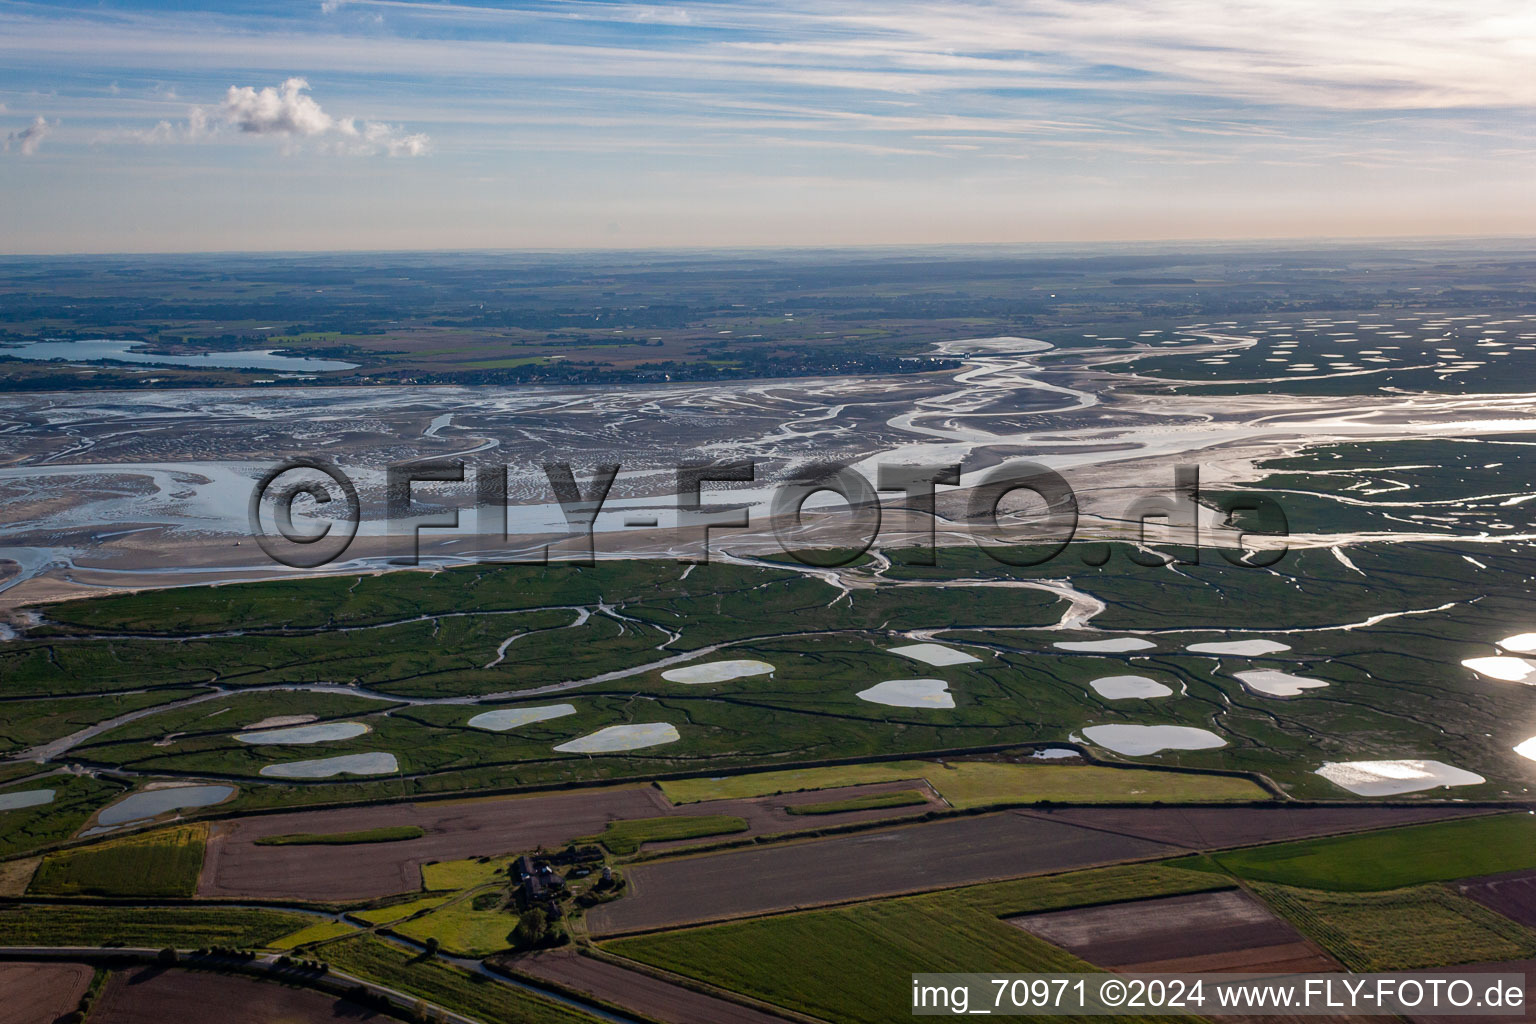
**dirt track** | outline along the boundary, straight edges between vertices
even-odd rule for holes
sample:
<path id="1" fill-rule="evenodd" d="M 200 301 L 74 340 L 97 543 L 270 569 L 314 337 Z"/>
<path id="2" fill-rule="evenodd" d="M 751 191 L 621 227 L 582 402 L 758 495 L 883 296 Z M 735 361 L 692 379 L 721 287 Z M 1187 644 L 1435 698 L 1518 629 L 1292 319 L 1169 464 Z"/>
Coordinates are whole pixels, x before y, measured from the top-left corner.
<path id="1" fill-rule="evenodd" d="M 669 1024 L 784 1024 L 784 1018 L 701 993 L 568 950 L 557 950 L 519 957 L 510 962 L 520 971 Z"/>
<path id="2" fill-rule="evenodd" d="M 212 1020 L 222 1024 L 318 1024 L 331 1021 L 394 1021 L 349 1001 L 313 991 L 231 975 L 152 968 L 143 968 L 115 973 L 95 1003 L 90 1018 L 91 1024 L 206 1024 Z"/>
<path id="3" fill-rule="evenodd" d="M 880 831 L 635 865 L 627 870 L 632 894 L 589 912 L 587 925 L 596 934 L 624 933 L 931 888 L 1087 866 L 1177 852 L 1166 845 L 1010 812 L 952 819 Z"/>
<path id="4" fill-rule="evenodd" d="M 745 800 L 714 801 L 674 807 L 654 786 L 629 786 L 524 797 L 395 804 L 255 816 L 214 823 L 198 888 L 200 897 L 283 898 L 331 901 L 364 899 L 419 889 L 422 863 L 555 847 L 577 837 L 597 834 L 612 820 L 684 815 L 736 815 L 748 820 L 749 830 L 733 837 L 828 827 L 852 822 L 913 816 L 939 806 L 937 798 L 922 782 L 901 782 Z M 264 836 L 298 833 L 340 833 L 393 825 L 418 825 L 429 834 L 417 840 L 356 846 L 258 846 L 254 840 Z M 783 809 L 787 804 L 836 800 L 849 796 L 918 788 L 930 797 L 927 805 L 822 815 L 790 815 Z"/>
<path id="5" fill-rule="evenodd" d="M 59 963 L 9 963 L 0 963 L 0 1024 L 46 1024 L 76 1009 L 94 974 L 93 968 L 83 964 Z"/>

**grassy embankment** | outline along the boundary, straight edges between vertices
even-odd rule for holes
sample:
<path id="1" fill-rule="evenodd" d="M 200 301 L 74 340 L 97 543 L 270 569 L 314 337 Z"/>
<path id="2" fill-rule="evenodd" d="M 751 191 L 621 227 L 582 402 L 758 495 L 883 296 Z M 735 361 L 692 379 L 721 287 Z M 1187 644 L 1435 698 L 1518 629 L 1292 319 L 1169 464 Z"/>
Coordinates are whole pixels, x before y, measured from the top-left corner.
<path id="1" fill-rule="evenodd" d="M 420 838 L 427 834 L 420 826 L 386 826 L 372 829 L 342 833 L 296 833 L 261 837 L 255 840 L 255 845 L 276 846 L 305 845 L 353 845 L 405 841 Z"/>
<path id="2" fill-rule="evenodd" d="M 603 833 L 578 842 L 599 842 L 617 857 L 635 854 L 644 843 L 681 840 L 738 833 L 748 829 L 748 822 L 741 817 L 725 815 L 687 816 L 621 820 L 609 822 Z"/>
<path id="3" fill-rule="evenodd" d="M 807 803 L 788 806 L 785 810 L 792 815 L 822 815 L 864 810 L 922 805 L 928 803 L 923 794 L 915 790 L 903 790 L 891 792 L 863 795 L 846 799 L 819 803 Z"/>

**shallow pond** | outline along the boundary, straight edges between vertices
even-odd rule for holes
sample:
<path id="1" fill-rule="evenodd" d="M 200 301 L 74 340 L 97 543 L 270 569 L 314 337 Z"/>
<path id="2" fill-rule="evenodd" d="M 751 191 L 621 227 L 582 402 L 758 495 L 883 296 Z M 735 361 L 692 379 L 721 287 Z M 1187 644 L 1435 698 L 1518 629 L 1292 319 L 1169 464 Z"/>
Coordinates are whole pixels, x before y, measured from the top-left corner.
<path id="1" fill-rule="evenodd" d="M 399 768 L 395 754 L 384 752 L 370 752 L 303 761 L 267 765 L 260 770 L 260 775 L 266 777 L 289 778 L 326 778 L 341 774 L 362 775 L 375 775 L 395 773 Z"/>
<path id="2" fill-rule="evenodd" d="M 245 744 L 258 745 L 300 745 L 351 739 L 371 731 L 366 724 L 358 722 L 333 722 L 235 734 L 234 739 Z"/>
<path id="3" fill-rule="evenodd" d="M 1481 675 L 1498 680 L 1530 684 L 1536 683 L 1536 662 L 1524 658 L 1508 657 L 1480 657 L 1462 660 L 1461 664 Z"/>
<path id="4" fill-rule="evenodd" d="M 1208 730 L 1195 726 L 1107 724 L 1084 728 L 1083 733 L 1090 741 L 1121 754 L 1132 755 L 1150 755 L 1166 749 L 1183 750 L 1213 749 L 1224 746 L 1225 740 Z"/>
<path id="5" fill-rule="evenodd" d="M 936 667 L 975 663 L 982 660 L 965 652 L 934 643 L 919 643 L 890 649 L 889 653 L 912 659 Z"/>
<path id="6" fill-rule="evenodd" d="M 1387 796 L 1444 787 L 1481 784 L 1486 780 L 1480 775 L 1434 760 L 1407 759 L 1326 763 L 1314 773 L 1358 796 Z"/>
<path id="7" fill-rule="evenodd" d="M 0 793 L 0 812 L 44 805 L 52 803 L 55 797 L 56 791 L 52 789 L 40 789 L 15 792 Z"/>
<path id="8" fill-rule="evenodd" d="M 1198 643 L 1190 645 L 1185 649 L 1192 653 L 1244 656 L 1252 657 L 1292 650 L 1289 645 L 1265 639 L 1252 639 L 1240 641 L 1214 642 Z"/>
<path id="9" fill-rule="evenodd" d="M 668 681 L 692 685 L 722 682 L 737 678 L 768 674 L 775 671 L 774 665 L 756 660 L 729 660 L 682 667 L 663 672 L 662 677 Z"/>
<path id="10" fill-rule="evenodd" d="M 1306 690 L 1328 687 L 1329 683 L 1323 680 L 1295 675 L 1275 670 L 1250 670 L 1234 673 L 1235 677 L 1241 682 L 1244 688 L 1260 696 L 1283 698 L 1299 696 Z"/>
<path id="11" fill-rule="evenodd" d="M 1089 685 L 1098 695 L 1107 699 L 1155 699 L 1170 696 L 1173 692 L 1172 688 L 1149 677 L 1138 675 L 1115 675 L 1092 680 Z"/>
<path id="12" fill-rule="evenodd" d="M 1062 650 L 1076 652 L 1101 653 L 1118 653 L 1155 648 L 1156 644 L 1145 639 L 1133 637 L 1124 637 L 1095 641 L 1065 641 L 1053 643 L 1055 648 Z"/>
<path id="13" fill-rule="evenodd" d="M 502 709 L 481 713 L 468 720 L 468 726 L 489 731 L 504 731 L 523 725 L 575 714 L 577 710 L 574 705 L 564 703 L 551 705 Z"/>
<path id="14" fill-rule="evenodd" d="M 607 727 L 598 731 L 554 747 L 556 752 L 583 753 L 598 753 L 630 750 L 674 742 L 681 739 L 677 729 L 669 723 L 641 723 Z"/>
<path id="15" fill-rule="evenodd" d="M 97 815 L 98 826 L 113 826 L 147 820 L 172 811 L 209 806 L 223 802 L 235 793 L 235 787 L 224 785 L 195 785 L 191 786 L 176 786 L 137 792 L 110 806 Z"/>
<path id="16" fill-rule="evenodd" d="M 899 679 L 884 681 L 871 688 L 858 692 L 856 696 L 865 701 L 891 706 L 916 708 L 947 709 L 956 707 L 953 696 L 947 689 L 947 682 L 937 679 Z"/>

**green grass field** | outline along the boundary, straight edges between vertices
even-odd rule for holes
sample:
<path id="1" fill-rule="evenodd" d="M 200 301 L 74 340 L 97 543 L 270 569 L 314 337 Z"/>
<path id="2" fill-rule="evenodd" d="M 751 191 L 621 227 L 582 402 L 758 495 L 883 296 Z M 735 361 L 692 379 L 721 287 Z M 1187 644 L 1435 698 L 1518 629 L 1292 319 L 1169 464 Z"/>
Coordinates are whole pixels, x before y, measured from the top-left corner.
<path id="1" fill-rule="evenodd" d="M 313 922 L 313 917 L 285 911 L 238 908 L 216 908 L 74 906 L 53 904 L 48 906 L 0 905 L 0 933 L 6 944 L 54 946 L 130 946 L 196 948 L 217 944 L 245 948 L 260 948 Z"/>
<path id="2" fill-rule="evenodd" d="M 922 761 L 898 761 L 830 767 L 750 773 L 720 777 L 664 781 L 656 784 L 674 805 L 724 799 L 742 799 L 762 796 L 885 782 L 922 779 L 938 768 L 934 763 Z"/>
<path id="3" fill-rule="evenodd" d="M 624 856 L 637 853 L 643 843 L 688 839 L 744 832 L 748 827 L 746 820 L 737 816 L 714 815 L 710 816 L 687 816 L 624 820 L 609 822 L 604 832 L 593 838 L 615 855 Z"/>
<path id="4" fill-rule="evenodd" d="M 510 862 L 509 858 L 491 859 L 469 859 L 431 863 L 422 865 L 423 888 L 428 891 L 444 892 L 465 889 L 490 882 L 499 874 L 504 874 Z"/>
<path id="5" fill-rule="evenodd" d="M 424 837 L 426 831 L 418 826 L 389 826 L 367 830 L 332 834 L 301 833 L 267 836 L 255 840 L 256 845 L 276 846 L 299 845 L 342 845 L 365 844 L 404 841 Z"/>
<path id="6" fill-rule="evenodd" d="M 1359 834 L 1254 847 L 1175 862 L 1196 869 L 1219 869 L 1248 880 L 1310 889 L 1344 891 L 1380 891 L 1430 882 L 1536 867 L 1536 815 L 1504 814 L 1382 830 Z"/>
<path id="7" fill-rule="evenodd" d="M 1360 893 L 1324 892 L 1271 885 L 1254 886 L 1258 893 L 1299 928 L 1331 952 L 1350 970 L 1363 972 L 1401 970 L 1469 963 L 1525 959 L 1536 955 L 1536 934 L 1500 915 L 1440 885 L 1432 884 L 1384 892 Z"/>
<path id="8" fill-rule="evenodd" d="M 902 790 L 885 793 L 870 794 L 830 802 L 798 804 L 787 807 L 787 813 L 794 815 L 821 815 L 863 810 L 921 805 L 927 803 L 925 796 L 917 790 Z"/>
<path id="9" fill-rule="evenodd" d="M 418 959 L 411 953 L 372 938 L 360 937 L 329 944 L 324 949 L 326 960 L 341 970 L 403 990 L 489 1024 L 595 1024 L 597 1019 L 536 995 L 481 975 L 473 975 L 438 961 Z"/>
<path id="10" fill-rule="evenodd" d="M 518 925 L 518 915 L 514 912 L 499 910 L 475 910 L 467 899 L 443 907 L 421 917 L 396 925 L 395 930 L 408 937 L 421 941 L 436 939 L 445 951 L 466 956 L 481 957 L 507 949 L 511 944 L 508 935 Z"/>
<path id="11" fill-rule="evenodd" d="M 925 779 L 956 808 L 1046 801 L 1080 803 L 1109 802 L 1242 802 L 1270 800 L 1270 794 L 1246 778 L 1083 765 L 1020 764 L 1008 762 L 968 761 L 936 762 L 915 760 L 745 774 L 713 779 L 692 779 L 657 783 L 673 804 L 754 797 L 883 782 Z"/>
<path id="12" fill-rule="evenodd" d="M 976 761 L 950 761 L 944 770 L 928 774 L 929 781 L 956 808 L 974 808 L 1000 804 L 1048 801 L 1066 803 L 1124 802 L 1181 802 L 1198 803 L 1266 801 L 1272 798 L 1259 785 L 1246 779 L 1225 776 L 1102 767 L 1091 765 L 1020 764 Z"/>
<path id="13" fill-rule="evenodd" d="M 189 897 L 194 894 L 203 859 L 208 829 L 205 823 L 173 827 L 45 856 L 33 878 L 28 892 L 39 895 L 84 895 L 122 897 Z"/>

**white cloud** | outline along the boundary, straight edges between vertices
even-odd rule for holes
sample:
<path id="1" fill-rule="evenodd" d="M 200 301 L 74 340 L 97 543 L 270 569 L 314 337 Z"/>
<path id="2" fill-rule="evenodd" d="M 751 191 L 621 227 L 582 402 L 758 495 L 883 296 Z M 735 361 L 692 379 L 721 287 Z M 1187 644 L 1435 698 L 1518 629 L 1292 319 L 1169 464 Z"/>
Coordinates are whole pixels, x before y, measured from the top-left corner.
<path id="1" fill-rule="evenodd" d="M 50 134 L 57 125 L 56 121 L 51 123 L 39 114 L 28 127 L 8 134 L 5 139 L 3 149 L 8 152 L 14 143 L 18 148 L 21 155 L 29 157 L 35 155 L 44 139 Z"/>
<path id="2" fill-rule="evenodd" d="M 310 86 L 304 78 L 293 77 L 286 80 L 278 90 L 268 86 L 259 91 L 249 86 L 228 88 L 221 110 L 225 122 L 247 134 L 283 134 L 307 137 L 324 134 L 336 127 L 336 121 L 324 112 L 316 101 L 306 93 Z"/>
<path id="3" fill-rule="evenodd" d="M 192 107 L 186 126 L 180 130 L 163 121 L 151 129 L 129 134 L 139 141 L 152 143 L 209 137 L 228 127 L 242 134 L 277 137 L 294 147 L 309 140 L 326 152 L 356 155 L 423 156 L 431 150 L 431 139 L 424 133 L 406 133 L 402 128 L 386 123 L 331 116 L 309 93 L 309 83 L 302 77 L 290 77 L 277 87 L 230 86 L 221 105 L 214 112 L 201 107 Z"/>

